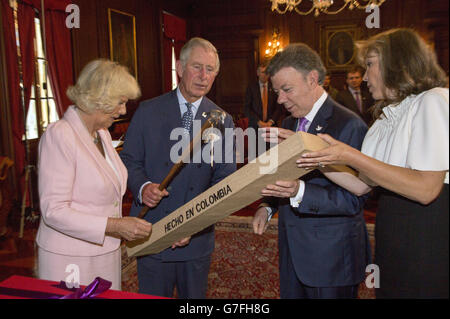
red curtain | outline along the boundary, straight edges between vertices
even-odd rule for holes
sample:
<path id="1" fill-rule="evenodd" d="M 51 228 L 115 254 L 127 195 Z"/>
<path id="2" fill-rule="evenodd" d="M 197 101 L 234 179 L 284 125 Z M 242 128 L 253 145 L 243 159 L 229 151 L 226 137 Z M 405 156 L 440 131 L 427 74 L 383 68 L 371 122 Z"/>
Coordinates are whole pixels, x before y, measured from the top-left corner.
<path id="1" fill-rule="evenodd" d="M 45 16 L 45 33 L 46 37 L 45 41 L 47 51 L 48 69 L 50 81 L 59 117 L 62 117 L 67 108 L 71 103 L 66 94 L 67 87 L 73 84 L 72 51 L 70 29 L 66 27 L 66 20 L 67 14 L 65 11 L 67 6 L 73 2 L 69 0 L 44 0 Z M 42 8 L 41 0 L 21 0 L 35 8 L 40 12 Z"/>
<path id="2" fill-rule="evenodd" d="M 31 6 L 18 2 L 18 22 L 22 68 L 22 73 L 24 86 L 25 102 L 25 114 L 27 114 L 31 95 L 31 90 L 33 82 L 35 70 L 35 53 L 34 48 L 35 26 L 34 22 L 35 16 L 35 11 Z"/>
<path id="3" fill-rule="evenodd" d="M 20 192 L 23 193 L 24 187 L 24 174 L 27 163 L 25 146 L 22 139 L 25 133 L 25 125 L 20 86 L 20 81 L 15 30 L 14 25 L 13 9 L 9 5 L 9 0 L 1 0 L 3 19 L 3 30 L 5 41 L 5 55 L 7 67 L 9 101 L 12 118 L 12 135 L 14 150 L 15 174 L 19 180 Z M 49 8 L 63 10 L 63 12 L 50 11 L 48 19 L 47 28 L 54 29 L 54 33 L 47 31 L 47 47 L 49 47 L 49 67 L 51 82 L 59 84 L 53 90 L 58 108 L 61 116 L 69 104 L 65 95 L 66 87 L 73 82 L 72 69 L 72 61 L 70 37 L 70 31 L 65 25 L 65 18 L 61 18 L 61 14 L 65 16 L 65 7 L 71 2 L 64 0 L 46 0 L 46 4 Z M 23 81 L 24 85 L 25 115 L 28 109 L 35 69 L 35 61 L 34 44 L 35 28 L 34 24 L 35 12 L 33 8 L 41 9 L 40 0 L 22 0 L 18 5 L 18 23 Z M 57 47 L 60 54 L 55 54 Z"/>
<path id="4" fill-rule="evenodd" d="M 14 27 L 14 21 L 12 8 L 9 5 L 9 0 L 1 0 L 2 10 L 2 17 L 5 46 L 6 69 L 8 80 L 9 101 L 12 119 L 12 134 L 15 157 L 14 159 L 15 163 L 14 167 L 16 176 L 20 177 L 23 171 L 25 160 L 25 150 L 22 142 L 22 138 L 24 131 L 23 113 L 20 101 L 20 95 L 19 78 L 17 54 L 16 39 Z"/>
<path id="5" fill-rule="evenodd" d="M 55 10 L 64 11 L 67 6 L 73 2 L 69 0 L 44 0 L 45 5 L 45 9 Z M 32 6 L 40 11 L 41 9 L 41 0 L 20 0 L 26 3 L 31 4 Z"/>
<path id="6" fill-rule="evenodd" d="M 164 35 L 163 39 L 164 71 L 164 86 L 165 92 L 172 90 L 172 79 L 171 75 L 172 67 L 172 46 L 176 47 L 175 48 L 175 55 L 178 60 L 182 46 L 186 43 L 186 24 L 185 20 L 172 15 L 167 13 L 163 13 Z"/>
<path id="7" fill-rule="evenodd" d="M 66 13 L 64 12 L 46 9 L 46 41 L 48 65 L 49 75 L 59 117 L 61 117 L 72 102 L 67 98 L 66 93 L 67 88 L 73 84 L 72 50 L 70 30 L 65 25 Z"/>

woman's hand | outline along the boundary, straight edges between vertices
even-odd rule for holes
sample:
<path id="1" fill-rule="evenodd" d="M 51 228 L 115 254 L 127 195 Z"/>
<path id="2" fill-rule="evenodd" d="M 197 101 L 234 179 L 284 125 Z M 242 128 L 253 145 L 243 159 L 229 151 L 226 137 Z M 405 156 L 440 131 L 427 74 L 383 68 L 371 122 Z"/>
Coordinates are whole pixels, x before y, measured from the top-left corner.
<path id="1" fill-rule="evenodd" d="M 142 219 L 134 217 L 124 217 L 122 218 L 108 218 L 106 230 L 106 234 L 111 236 L 123 238 L 128 241 L 132 241 L 150 236 L 152 229 L 152 224 Z"/>
<path id="2" fill-rule="evenodd" d="M 327 134 L 318 134 L 318 136 L 331 145 L 326 148 L 319 151 L 304 153 L 296 162 L 298 167 L 302 168 L 306 168 L 329 165 L 350 165 L 349 161 L 353 152 L 360 152 L 348 145 L 337 140 L 333 138 Z"/>

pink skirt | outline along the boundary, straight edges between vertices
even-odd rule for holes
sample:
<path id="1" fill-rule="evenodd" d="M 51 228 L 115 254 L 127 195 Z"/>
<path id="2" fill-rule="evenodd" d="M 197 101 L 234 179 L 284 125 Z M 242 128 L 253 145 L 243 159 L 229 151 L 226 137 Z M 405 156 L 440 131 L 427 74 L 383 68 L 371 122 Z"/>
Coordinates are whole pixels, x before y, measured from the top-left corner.
<path id="1" fill-rule="evenodd" d="M 38 279 L 48 280 L 60 282 L 61 280 L 73 285 L 69 288 L 77 287 L 77 285 L 89 285 L 97 276 L 112 282 L 111 289 L 117 290 L 121 290 L 121 251 L 120 247 L 114 251 L 103 255 L 82 257 L 78 256 L 69 256 L 57 254 L 47 251 L 39 247 L 38 250 Z"/>

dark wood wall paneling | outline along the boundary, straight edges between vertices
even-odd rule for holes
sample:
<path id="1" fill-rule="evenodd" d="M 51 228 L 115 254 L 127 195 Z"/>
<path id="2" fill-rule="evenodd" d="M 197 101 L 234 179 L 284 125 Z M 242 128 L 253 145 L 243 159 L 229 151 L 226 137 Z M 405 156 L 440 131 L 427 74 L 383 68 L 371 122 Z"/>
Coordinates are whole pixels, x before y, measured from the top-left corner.
<path id="1" fill-rule="evenodd" d="M 161 64 L 161 50 L 160 13 L 161 9 L 159 1 L 135 0 L 98 0 L 94 1 L 90 0 L 76 0 L 74 1 L 80 8 L 80 28 L 73 30 L 72 34 L 74 57 L 74 74 L 76 78 L 84 66 L 90 61 L 97 58 L 109 58 L 110 54 L 108 16 L 108 8 L 125 12 L 136 16 L 136 37 L 138 77 L 138 81 L 141 87 L 142 93 L 140 100 L 147 99 L 161 94 L 163 85 Z M 138 104 L 137 102 L 129 103 L 128 110 L 129 115 L 133 114 Z"/>
<path id="2" fill-rule="evenodd" d="M 294 13 L 284 15 L 289 21 L 289 30 L 291 42 L 303 42 L 309 45 L 319 52 L 324 59 L 324 49 L 321 43 L 321 29 L 327 26 L 346 25 L 356 25 L 360 31 L 360 38 L 364 39 L 382 31 L 397 27 L 410 27 L 416 30 L 426 39 L 431 42 L 435 42 L 439 60 L 443 68 L 448 72 L 448 1 L 433 1 L 434 9 L 430 9 L 430 2 L 425 0 L 410 0 L 406 1 L 398 0 L 387 0 L 380 8 L 380 29 L 368 29 L 365 24 L 366 17 L 371 13 L 365 13 L 365 10 L 345 10 L 337 15 L 328 15 L 322 14 L 318 17 L 314 17 L 312 14 L 307 16 L 300 16 Z M 332 85 L 341 90 L 345 83 L 345 71 L 332 71 Z M 434 38 L 433 34 L 440 35 Z"/>
<path id="3" fill-rule="evenodd" d="M 337 15 L 320 14 L 317 18 L 313 14 L 301 16 L 294 12 L 283 15 L 270 11 L 270 0 L 229 0 L 225 1 L 217 0 L 167 0 L 166 9 L 188 19 L 189 36 L 201 36 L 210 40 L 219 50 L 222 65 L 221 70 L 209 95 L 220 105 L 234 115 L 242 112 L 245 90 L 249 82 L 257 80 L 255 70 L 257 63 L 263 60 L 267 42 L 271 39 L 273 28 L 277 27 L 281 33 L 282 46 L 295 42 L 304 42 L 320 53 L 324 59 L 324 46 L 321 37 L 324 28 L 328 26 L 351 25 L 356 26 L 360 32 L 360 39 L 366 38 L 381 31 L 396 27 L 411 27 L 420 32 L 430 43 L 434 43 L 440 64 L 448 72 L 448 0 L 429 1 L 425 0 L 388 0 L 380 8 L 380 29 L 368 29 L 365 24 L 368 13 L 363 10 L 355 9 L 351 11 L 346 9 Z M 332 85 L 341 90 L 345 84 L 345 70 L 332 70 Z M 310 7 L 310 1 L 303 1 L 301 8 L 306 9 Z"/>
<path id="4" fill-rule="evenodd" d="M 448 0 L 429 1 L 425 0 L 388 0 L 380 8 L 381 29 L 367 29 L 364 23 L 368 14 L 363 10 L 345 10 L 337 15 L 301 16 L 294 12 L 283 15 L 270 11 L 270 0 L 163 0 L 95 0 L 75 0 L 81 11 L 81 28 L 73 32 L 75 76 L 87 62 L 98 57 L 109 57 L 109 49 L 107 8 L 112 8 L 136 15 L 138 68 L 138 79 L 143 91 L 142 100 L 162 94 L 161 43 L 161 9 L 187 20 L 188 37 L 200 36 L 208 39 L 218 48 L 221 61 L 221 69 L 208 96 L 233 115 L 238 116 L 243 110 L 244 95 L 248 83 L 256 80 L 256 66 L 264 57 L 264 51 L 275 27 L 281 31 L 281 41 L 283 46 L 293 42 L 304 42 L 319 52 L 324 57 L 323 40 L 321 36 L 324 27 L 340 25 L 355 25 L 360 31 L 360 37 L 364 38 L 384 30 L 396 27 L 412 27 L 419 31 L 425 38 L 434 43 L 440 63 L 448 74 Z M 332 85 L 341 90 L 345 83 L 345 70 L 332 70 Z M 309 0 L 300 5 L 304 9 L 310 6 Z M 135 110 L 136 104 L 131 106 L 130 113 Z"/>
<path id="5" fill-rule="evenodd" d="M 249 82 L 256 80 L 256 65 L 259 60 L 260 40 L 264 30 L 265 20 L 265 15 L 262 13 L 259 0 L 239 1 L 222 1 L 214 0 L 209 2 L 203 1 L 194 1 L 190 6 L 192 14 L 187 18 L 191 25 L 189 36 L 201 36 L 212 42 L 216 47 L 219 53 L 221 64 L 220 71 L 208 96 L 236 118 L 243 112 L 243 104 L 246 88 Z"/>

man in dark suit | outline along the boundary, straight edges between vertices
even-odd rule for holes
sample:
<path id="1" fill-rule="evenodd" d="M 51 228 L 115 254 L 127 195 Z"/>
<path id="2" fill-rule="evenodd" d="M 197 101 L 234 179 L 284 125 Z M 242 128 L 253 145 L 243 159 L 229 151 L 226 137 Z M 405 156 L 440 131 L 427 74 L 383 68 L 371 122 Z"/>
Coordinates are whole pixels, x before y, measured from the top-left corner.
<path id="1" fill-rule="evenodd" d="M 278 181 L 273 185 L 266 185 L 261 194 L 267 198 L 254 215 L 253 225 L 255 233 L 261 234 L 266 229 L 269 216 L 279 208 L 279 242 L 280 292 L 281 298 L 356 298 L 358 284 L 364 280 L 366 267 L 370 259 L 370 251 L 363 213 L 364 197 L 358 197 L 333 183 L 317 169 L 299 179 L 292 181 Z M 325 69 L 317 53 L 304 44 L 292 44 L 276 55 L 271 61 L 267 69 L 278 97 L 278 101 L 292 114 L 283 121 L 283 128 L 269 128 L 264 136 L 268 139 L 274 138 L 282 140 L 298 131 L 305 131 L 312 134 L 325 133 L 356 148 L 360 148 L 368 127 L 357 115 L 334 102 L 328 95 L 322 86 L 325 75 Z"/>
<path id="2" fill-rule="evenodd" d="M 335 100 L 338 93 L 338 90 L 331 85 L 331 73 L 329 72 L 327 72 L 324 80 L 323 87 L 328 94 Z"/>
<path id="3" fill-rule="evenodd" d="M 261 63 L 257 69 L 257 73 L 258 81 L 255 82 L 249 85 L 246 91 L 244 106 L 244 114 L 249 120 L 249 127 L 252 127 L 256 131 L 260 128 L 275 126 L 282 115 L 282 108 L 278 107 L 276 94 L 273 91 L 272 86 L 269 80 L 269 76 L 265 72 L 267 63 Z"/>
<path id="4" fill-rule="evenodd" d="M 367 89 L 362 86 L 364 71 L 361 67 L 357 66 L 348 70 L 346 77 L 347 89 L 338 92 L 336 97 L 336 101 L 346 107 L 353 111 L 361 117 L 366 123 L 366 124 L 370 125 L 372 121 L 372 116 L 369 111 L 369 108 L 375 103 L 370 93 Z"/>
<path id="5" fill-rule="evenodd" d="M 128 185 L 135 199 L 130 212 L 130 216 L 137 216 L 144 204 L 151 208 L 145 217 L 148 222 L 155 223 L 221 180 L 236 170 L 235 155 L 226 154 L 227 149 L 234 153 L 234 145 L 230 148 L 224 146 L 231 141 L 227 134 L 214 144 L 222 146 L 222 158 L 211 163 L 205 159 L 196 162 L 195 147 L 193 159 L 185 165 L 171 183 L 167 190 L 158 190 L 159 183 L 165 178 L 172 166 L 178 159 L 181 142 L 186 134 L 190 137 L 196 133 L 207 119 L 205 115 L 211 110 L 222 110 L 205 96 L 209 91 L 219 70 L 219 59 L 216 49 L 209 41 L 199 38 L 192 38 L 182 49 L 176 67 L 180 80 L 178 88 L 161 96 L 142 102 L 134 115 L 128 130 L 122 151 L 120 155 L 128 170 Z M 182 239 L 171 247 L 159 253 L 138 258 L 139 292 L 161 296 L 172 297 L 175 286 L 179 298 L 205 298 L 211 255 L 214 248 L 214 227 L 210 226 L 189 238 Z M 234 128 L 231 116 L 227 114 L 224 124 L 225 128 Z M 226 163 L 224 159 L 231 159 L 231 163 Z M 203 154 L 201 149 L 197 151 Z"/>

